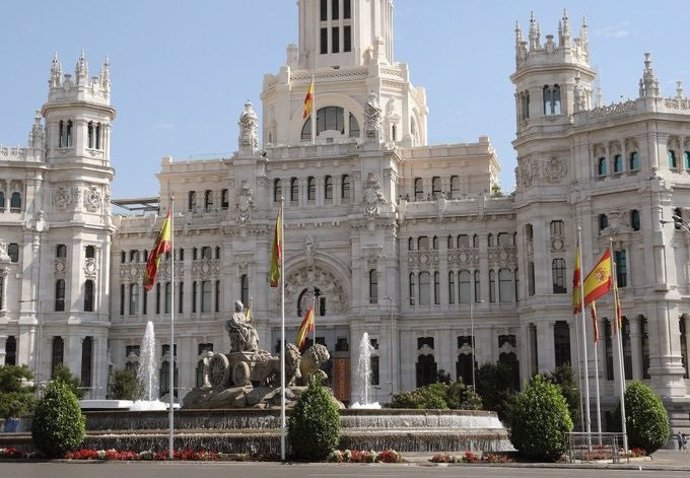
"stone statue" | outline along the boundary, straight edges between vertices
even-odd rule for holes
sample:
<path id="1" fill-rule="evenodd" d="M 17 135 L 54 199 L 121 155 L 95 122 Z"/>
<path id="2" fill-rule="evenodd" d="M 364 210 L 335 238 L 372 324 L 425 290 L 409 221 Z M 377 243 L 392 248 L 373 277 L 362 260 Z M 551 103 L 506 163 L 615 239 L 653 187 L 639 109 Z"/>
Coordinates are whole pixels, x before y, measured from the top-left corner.
<path id="1" fill-rule="evenodd" d="M 235 311 L 232 315 L 226 322 L 226 329 L 229 336 L 231 347 L 231 352 L 254 352 L 258 351 L 258 337 L 256 331 L 247 319 L 242 302 L 238 300 L 235 303 Z"/>
<path id="2" fill-rule="evenodd" d="M 380 141 L 382 133 L 382 125 L 381 110 L 376 93 L 372 91 L 369 95 L 365 107 L 365 130 L 366 138 Z"/>
<path id="3" fill-rule="evenodd" d="M 258 149 L 258 138 L 257 131 L 258 117 L 251 102 L 247 101 L 245 104 L 245 108 L 240 116 L 239 123 L 240 130 L 239 139 L 239 149 L 247 149 L 254 150 Z"/>

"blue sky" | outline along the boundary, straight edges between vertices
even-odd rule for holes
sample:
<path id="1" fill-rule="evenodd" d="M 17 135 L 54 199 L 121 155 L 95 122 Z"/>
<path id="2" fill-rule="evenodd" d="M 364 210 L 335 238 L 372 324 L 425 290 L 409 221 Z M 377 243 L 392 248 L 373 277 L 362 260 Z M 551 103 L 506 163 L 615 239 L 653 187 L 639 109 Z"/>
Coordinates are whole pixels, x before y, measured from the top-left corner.
<path id="1" fill-rule="evenodd" d="M 297 41 L 297 0 L 199 0 L 194 2 L 171 0 L 123 0 L 108 2 L 2 0 L 2 40 L 0 44 L 0 61 L 4 66 L 0 81 L 0 145 L 25 145 L 34 113 L 46 99 L 50 60 L 57 50 L 65 72 L 71 72 L 81 49 L 85 49 L 92 73 L 96 75 L 106 54 L 111 58 L 112 100 L 119 114 L 113 127 L 111 159 L 117 173 L 112 192 L 115 198 L 158 195 L 156 176 L 162 156 L 170 154 L 178 159 L 230 152 L 236 148 L 237 119 L 247 98 L 259 109 L 263 73 L 275 73 L 284 62 L 286 44 Z M 508 78 L 514 68 L 514 26 L 517 19 L 525 32 L 532 9 L 544 34 L 555 33 L 564 7 L 568 9 L 575 35 L 584 15 L 589 26 L 593 67 L 598 70 L 605 103 L 637 96 L 644 51 L 650 51 L 664 96 L 675 95 L 675 80 L 683 80 L 690 91 L 690 61 L 687 54 L 687 25 L 690 19 L 690 10 L 682 0 L 650 3 L 578 0 L 569 4 L 545 0 L 395 0 L 395 60 L 409 63 L 413 84 L 426 87 L 430 109 L 429 138 L 432 144 L 476 141 L 480 135 L 490 135 L 502 166 L 501 181 L 505 192 L 514 189 L 515 154 L 511 145 L 515 133 L 513 87 Z"/>

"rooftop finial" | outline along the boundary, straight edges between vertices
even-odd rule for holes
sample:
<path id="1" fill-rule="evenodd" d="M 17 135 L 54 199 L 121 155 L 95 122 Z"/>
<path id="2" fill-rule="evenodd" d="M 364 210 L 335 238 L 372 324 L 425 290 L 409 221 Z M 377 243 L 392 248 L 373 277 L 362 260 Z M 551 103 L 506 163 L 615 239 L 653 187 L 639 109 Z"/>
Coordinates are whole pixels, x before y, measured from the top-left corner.
<path id="1" fill-rule="evenodd" d="M 77 62 L 75 69 L 75 76 L 77 84 L 85 84 L 88 79 L 88 64 L 86 60 L 84 50 L 81 50 L 80 56 Z"/>
<path id="2" fill-rule="evenodd" d="M 530 49 L 535 49 L 538 45 L 538 41 L 537 37 L 538 37 L 536 21 L 533 10 L 530 15 L 529 38 L 529 43 Z"/>
<path id="3" fill-rule="evenodd" d="M 62 75 L 62 66 L 59 60 L 57 52 L 55 52 L 53 58 L 51 62 L 51 67 L 50 84 L 55 87 L 61 85 Z"/>
<path id="4" fill-rule="evenodd" d="M 644 63 L 645 66 L 640 84 L 640 97 L 658 97 L 660 94 L 659 83 L 655 76 L 652 66 L 651 54 L 647 52 L 644 53 L 645 58 Z"/>

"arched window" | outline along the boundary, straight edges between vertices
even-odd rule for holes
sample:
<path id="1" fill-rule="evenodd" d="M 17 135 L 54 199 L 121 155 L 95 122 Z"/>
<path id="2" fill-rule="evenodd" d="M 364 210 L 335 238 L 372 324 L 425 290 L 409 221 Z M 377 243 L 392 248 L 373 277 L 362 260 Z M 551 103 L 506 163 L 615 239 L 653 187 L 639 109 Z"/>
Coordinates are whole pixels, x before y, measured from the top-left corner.
<path id="1" fill-rule="evenodd" d="M 553 88 L 553 92 L 552 94 L 553 98 L 552 105 L 552 113 L 555 115 L 561 115 L 561 101 L 560 86 L 556 84 Z"/>
<path id="2" fill-rule="evenodd" d="M 676 155 L 674 150 L 668 150 L 667 153 L 668 160 L 668 164 L 670 169 L 675 169 L 677 168 L 677 164 Z"/>
<path id="3" fill-rule="evenodd" d="M 441 178 L 437 176 L 433 176 L 435 177 L 432 177 L 432 195 L 435 199 L 441 192 Z"/>
<path id="4" fill-rule="evenodd" d="M 89 245 L 85 247 L 85 258 L 90 259 L 91 259 L 95 258 L 95 248 L 93 245 Z"/>
<path id="5" fill-rule="evenodd" d="M 10 212 L 12 213 L 16 213 L 20 212 L 22 206 L 21 193 L 16 191 L 11 194 L 10 201 Z"/>
<path id="6" fill-rule="evenodd" d="M 432 241 L 432 249 L 434 250 L 438 250 L 439 246 L 438 236 L 433 236 Z"/>
<path id="7" fill-rule="evenodd" d="M 315 179 L 312 175 L 307 178 L 307 200 L 310 201 L 314 201 L 316 197 L 316 188 Z"/>
<path id="8" fill-rule="evenodd" d="M 281 201 L 282 197 L 282 183 L 281 179 L 277 178 L 273 180 L 273 201 L 277 203 Z"/>
<path id="9" fill-rule="evenodd" d="M 18 244 L 14 243 L 10 243 L 8 246 L 7 250 L 7 254 L 8 254 L 12 263 L 17 263 L 19 260 L 19 248 Z"/>
<path id="10" fill-rule="evenodd" d="M 229 194 L 228 189 L 222 189 L 221 194 L 221 209 L 225 210 L 228 209 L 229 205 Z"/>
<path id="11" fill-rule="evenodd" d="M 423 183 L 422 178 L 419 178 L 419 177 L 414 179 L 414 196 L 416 201 L 419 201 L 424 199 Z"/>
<path id="12" fill-rule="evenodd" d="M 609 224 L 608 223 L 608 219 L 606 214 L 600 214 L 598 217 L 598 227 L 600 232 L 607 228 Z"/>
<path id="13" fill-rule="evenodd" d="M 634 151 L 630 153 L 629 160 L 629 170 L 631 171 L 635 171 L 639 170 L 640 165 L 639 162 L 639 155 L 637 151 Z"/>
<path id="14" fill-rule="evenodd" d="M 56 247 L 56 258 L 66 258 L 66 256 L 67 250 L 65 245 L 63 244 L 58 244 Z"/>
<path id="15" fill-rule="evenodd" d="M 350 197 L 350 179 L 349 175 L 346 174 L 342 176 L 341 187 L 341 198 L 344 202 L 349 201 Z"/>
<path id="16" fill-rule="evenodd" d="M 349 137 L 352 138 L 358 138 L 360 135 L 360 129 L 359 124 L 355 116 L 351 113 L 349 115 Z"/>
<path id="17" fill-rule="evenodd" d="M 614 155 L 613 166 L 613 172 L 615 173 L 619 173 L 623 172 L 623 159 L 621 154 L 616 154 Z"/>
<path id="18" fill-rule="evenodd" d="M 450 235 L 447 238 L 447 249 L 454 249 L 455 247 L 455 240 L 454 236 Z"/>
<path id="19" fill-rule="evenodd" d="M 416 277 L 415 273 L 410 273 L 409 276 L 409 302 L 410 306 L 414 306 L 416 303 L 416 295 L 417 291 L 416 282 Z"/>
<path id="20" fill-rule="evenodd" d="M 470 239 L 468 235 L 466 234 L 459 234 L 457 238 L 457 242 L 458 248 L 470 248 Z"/>
<path id="21" fill-rule="evenodd" d="M 298 179 L 294 177 L 290 179 L 290 201 L 296 204 L 299 200 L 299 186 Z"/>
<path id="22" fill-rule="evenodd" d="M 428 250 L 429 248 L 429 240 L 427 236 L 420 236 L 417 241 L 418 245 L 418 250 Z"/>
<path id="23" fill-rule="evenodd" d="M 548 116 L 552 114 L 552 92 L 550 87 L 547 85 L 543 87 L 543 106 L 544 114 Z"/>
<path id="24" fill-rule="evenodd" d="M 188 194 L 188 211 L 193 212 L 197 211 L 196 210 L 196 191 L 189 191 Z"/>
<path id="25" fill-rule="evenodd" d="M 65 125 L 63 120 L 60 120 L 58 124 L 58 148 L 62 148 L 65 147 Z"/>
<path id="26" fill-rule="evenodd" d="M 58 366 L 63 364 L 64 360 L 64 342 L 61 336 L 55 336 L 52 341 L 51 360 L 51 379 L 55 371 Z"/>
<path id="27" fill-rule="evenodd" d="M 94 281 L 89 279 L 85 281 L 84 288 L 84 312 L 94 312 Z"/>
<path id="28" fill-rule="evenodd" d="M 140 254 L 138 250 L 131 250 L 130 253 L 130 262 L 132 262 L 136 263 L 140 262 Z"/>
<path id="29" fill-rule="evenodd" d="M 369 271 L 369 304 L 378 304 L 378 274 L 375 268 Z"/>
<path id="30" fill-rule="evenodd" d="M 97 123 L 95 129 L 95 149 L 100 150 L 102 149 L 101 144 L 101 123 Z"/>
<path id="31" fill-rule="evenodd" d="M 605 157 L 599 157 L 597 161 L 597 172 L 598 176 L 606 176 L 607 174 L 607 162 Z"/>
<path id="32" fill-rule="evenodd" d="M 204 196 L 204 203 L 205 211 L 208 212 L 212 209 L 213 205 L 213 192 L 210 190 L 206 190 Z"/>
<path id="33" fill-rule="evenodd" d="M 324 131 L 336 131 L 341 134 L 345 134 L 344 119 L 344 110 L 342 107 L 330 106 L 318 110 L 316 114 L 316 132 L 317 136 Z M 312 116 L 310 116 L 304 123 L 301 133 L 301 140 L 311 140 L 312 128 L 311 124 Z M 348 121 L 352 122 L 353 118 L 351 115 Z"/>
<path id="34" fill-rule="evenodd" d="M 95 142 L 95 130 L 93 122 L 89 122 L 87 126 L 87 147 L 90 148 L 94 148 Z"/>
<path id="35" fill-rule="evenodd" d="M 543 99 L 544 113 L 546 116 L 557 115 L 561 115 L 561 101 L 560 86 L 556 84 L 552 87 L 546 84 L 543 89 Z"/>
<path id="36" fill-rule="evenodd" d="M 324 181 L 324 199 L 327 201 L 332 201 L 333 197 L 333 180 L 332 176 L 328 175 L 326 175 Z"/>
<path id="37" fill-rule="evenodd" d="M 55 312 L 65 312 L 65 279 L 59 279 L 55 281 Z"/>
<path id="38" fill-rule="evenodd" d="M 552 272 L 553 294 L 563 294 L 567 293 L 566 284 L 565 286 L 566 276 L 566 267 L 565 260 L 561 258 L 557 258 L 552 260 Z"/>
<path id="39" fill-rule="evenodd" d="M 212 250 L 210 246 L 205 246 L 201 248 L 201 259 L 204 260 L 211 260 L 212 258 Z"/>
<path id="40" fill-rule="evenodd" d="M 413 238 L 411 237 L 409 238 L 408 239 L 408 251 L 413 251 L 414 249 L 415 242 Z"/>
<path id="41" fill-rule="evenodd" d="M 81 375 L 80 373 L 81 382 L 81 386 L 88 388 L 92 386 L 92 374 L 93 352 L 93 336 L 85 336 L 82 342 Z"/>
<path id="42" fill-rule="evenodd" d="M 216 246 L 215 251 L 215 259 L 217 260 L 221 258 L 221 250 L 220 246 Z"/>
<path id="43" fill-rule="evenodd" d="M 68 120 L 66 126 L 66 142 L 65 147 L 72 147 L 73 141 L 73 122 L 70 120 Z"/>
<path id="44" fill-rule="evenodd" d="M 460 195 L 460 181 L 459 176 L 455 175 L 453 175 L 450 179 L 450 199 L 458 199 Z"/>

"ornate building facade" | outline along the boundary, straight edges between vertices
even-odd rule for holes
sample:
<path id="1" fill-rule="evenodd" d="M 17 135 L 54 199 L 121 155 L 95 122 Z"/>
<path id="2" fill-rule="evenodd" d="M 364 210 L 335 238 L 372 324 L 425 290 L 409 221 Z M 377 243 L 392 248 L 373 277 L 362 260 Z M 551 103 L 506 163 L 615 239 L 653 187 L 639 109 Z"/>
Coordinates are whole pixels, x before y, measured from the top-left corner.
<path id="1" fill-rule="evenodd" d="M 169 394 L 168 367 L 174 362 L 178 397 L 197 385 L 207 351 L 227 351 L 229 344 L 223 325 L 237 298 L 250 305 L 263 348 L 280 349 L 280 292 L 268 287 L 270 245 L 277 209 L 285 202 L 286 322 L 291 340 L 309 303 L 316 304 L 316 338 L 331 350 L 330 379 L 338 397 L 350 401 L 362 333 L 371 337 L 374 399 L 386 403 L 394 394 L 435 380 L 440 369 L 471 383 L 473 363 L 502 362 L 512 367 L 517 386 L 535 373 L 579 362 L 580 318 L 572 316 L 571 283 L 578 226 L 582 231 L 585 270 L 613 240 L 624 317 L 623 350 L 626 378 L 646 381 L 663 397 L 677 423 L 688 420 L 689 385 L 690 235 L 664 221 L 690 210 L 690 105 L 680 86 L 673 97 L 662 97 L 649 55 L 645 60 L 637 99 L 604 107 L 595 102 L 586 24 L 575 39 L 566 13 L 560 21 L 557 35 L 542 38 L 533 17 L 525 40 L 518 26 L 515 39 L 516 171 L 516 192 L 504 197 L 497 186 L 500 166 L 488 136 L 473 143 L 430 146 L 427 141 L 427 109 L 425 90 L 411 83 L 407 65 L 393 60 L 393 0 L 299 0 L 299 45 L 288 45 L 285 65 L 263 79 L 261 124 L 249 101 L 239 117 L 237 151 L 230 157 L 196 161 L 161 160 L 159 203 L 162 214 L 174 205 L 175 253 L 163 261 L 157 284 L 146 294 L 141 275 L 161 217 L 154 215 L 112 215 L 109 194 L 113 174 L 109 152 L 110 124 L 114 120 L 107 60 L 99 76 L 89 80 L 85 58 L 79 59 L 74 77 L 63 75 L 57 58 L 53 61 L 48 98 L 33 127 L 28 147 L 0 150 L 0 363 L 26 363 L 44 381 L 56 363 L 65 362 L 94 397 L 105 397 L 111 369 L 135 366 L 146 321 L 156 323 L 161 363 L 161 394 Z M 610 297 L 600 302 L 599 366 L 604 407 L 615 407 L 616 353 L 613 346 Z M 303 100 L 312 80 L 315 86 L 315 127 L 303 115 Z M 166 326 L 174 309 L 177 334 L 172 352 Z"/>

